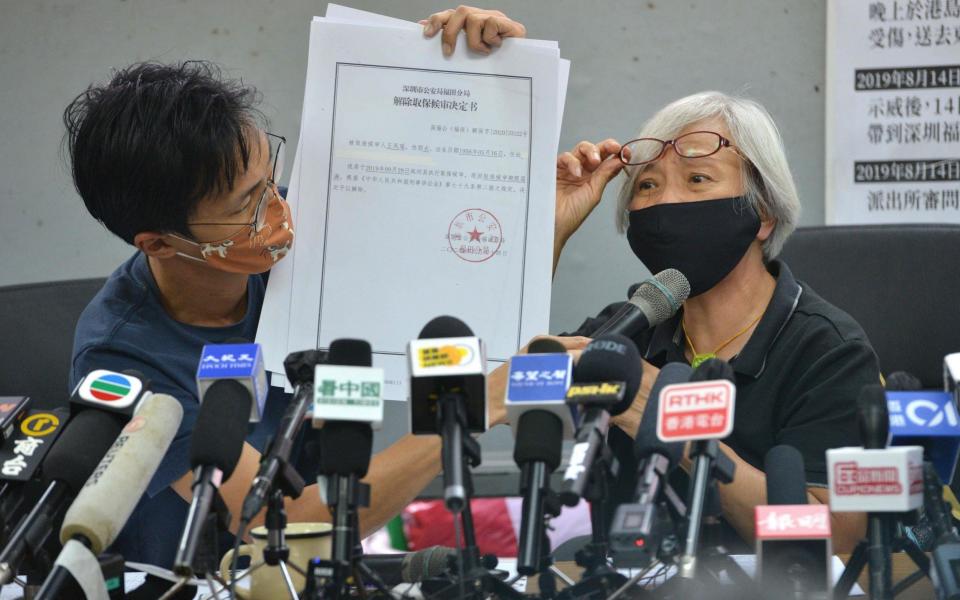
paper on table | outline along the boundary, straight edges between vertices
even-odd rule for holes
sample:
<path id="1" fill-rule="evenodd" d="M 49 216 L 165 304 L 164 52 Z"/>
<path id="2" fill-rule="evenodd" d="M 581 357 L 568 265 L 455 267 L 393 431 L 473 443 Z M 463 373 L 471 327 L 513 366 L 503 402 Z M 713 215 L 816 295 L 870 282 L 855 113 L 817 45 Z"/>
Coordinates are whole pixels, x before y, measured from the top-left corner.
<path id="1" fill-rule="evenodd" d="M 298 240 L 293 265 L 287 348 L 321 346 L 340 336 L 370 339 L 376 352 L 375 362 L 387 368 L 387 398 L 404 399 L 404 346 L 427 320 L 438 314 L 455 312 L 488 341 L 490 358 L 505 360 L 522 341 L 547 329 L 552 243 L 554 157 L 556 148 L 558 58 L 544 49 L 509 49 L 510 41 L 492 57 L 442 57 L 418 31 L 318 21 L 312 23 L 308 80 L 302 127 L 300 194 L 311 201 L 298 203 Z M 424 95 L 402 91 L 405 84 L 471 93 L 471 98 L 446 99 L 462 109 L 423 109 Z M 451 231 L 477 245 L 453 244 L 446 238 Z M 322 85 L 321 74 L 335 74 L 336 85 Z M 473 128 L 492 130 L 494 135 L 474 134 Z M 437 108 L 445 98 L 427 95 Z M 475 113 L 467 120 L 457 112 Z"/>

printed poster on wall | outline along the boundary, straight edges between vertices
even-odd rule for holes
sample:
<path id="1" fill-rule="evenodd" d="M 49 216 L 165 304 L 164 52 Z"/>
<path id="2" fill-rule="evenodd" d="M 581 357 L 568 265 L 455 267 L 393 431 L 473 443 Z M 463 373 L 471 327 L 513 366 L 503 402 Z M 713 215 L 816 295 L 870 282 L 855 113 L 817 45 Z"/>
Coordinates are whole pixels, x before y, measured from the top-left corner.
<path id="1" fill-rule="evenodd" d="M 828 0 L 826 142 L 826 219 L 828 224 L 933 223 L 960 223 L 960 0 Z"/>

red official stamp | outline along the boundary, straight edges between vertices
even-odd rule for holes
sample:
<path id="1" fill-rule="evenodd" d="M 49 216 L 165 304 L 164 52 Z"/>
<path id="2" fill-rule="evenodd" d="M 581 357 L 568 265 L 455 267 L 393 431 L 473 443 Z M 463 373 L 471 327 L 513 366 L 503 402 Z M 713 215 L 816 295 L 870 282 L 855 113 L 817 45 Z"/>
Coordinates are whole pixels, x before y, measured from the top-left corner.
<path id="1" fill-rule="evenodd" d="M 486 261 L 500 253 L 503 242 L 502 227 L 494 214 L 478 207 L 464 210 L 457 214 L 451 222 L 448 231 L 447 237 L 450 249 L 459 258 L 468 262 L 478 263 Z"/>

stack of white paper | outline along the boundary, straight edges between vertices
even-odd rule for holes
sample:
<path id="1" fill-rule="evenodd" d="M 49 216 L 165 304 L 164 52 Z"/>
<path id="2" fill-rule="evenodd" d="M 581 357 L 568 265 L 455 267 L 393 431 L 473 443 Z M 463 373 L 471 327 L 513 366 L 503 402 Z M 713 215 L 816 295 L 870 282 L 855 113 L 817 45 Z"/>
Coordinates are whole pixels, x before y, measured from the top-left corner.
<path id="1" fill-rule="evenodd" d="M 405 346 L 431 318 L 448 313 L 465 321 L 487 344 L 490 368 L 505 361 L 533 336 L 548 331 L 555 199 L 555 160 L 570 61 L 561 60 L 556 42 L 509 39 L 488 57 L 468 52 L 462 43 L 452 58 L 441 55 L 438 39 L 426 39 L 417 24 L 330 4 L 326 16 L 312 21 L 301 130 L 287 197 L 293 212 L 296 238 L 292 252 L 271 271 L 257 336 L 275 385 L 284 385 L 282 360 L 290 351 L 328 347 L 331 340 L 349 337 L 369 340 L 374 350 L 374 365 L 386 369 L 385 399 L 407 399 Z"/>

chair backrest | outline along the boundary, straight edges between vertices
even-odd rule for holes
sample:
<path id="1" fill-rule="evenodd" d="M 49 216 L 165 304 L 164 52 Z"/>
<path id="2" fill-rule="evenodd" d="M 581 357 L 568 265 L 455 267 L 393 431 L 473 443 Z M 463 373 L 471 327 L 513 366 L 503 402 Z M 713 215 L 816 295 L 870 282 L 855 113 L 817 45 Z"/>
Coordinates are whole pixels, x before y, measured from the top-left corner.
<path id="1" fill-rule="evenodd" d="M 935 390 L 943 385 L 943 355 L 960 350 L 960 225 L 893 225 L 839 226 L 799 228 L 788 240 L 781 255 L 798 279 L 810 285 L 817 293 L 855 318 L 866 332 L 879 358 L 882 374 L 905 370 L 920 378 L 926 388 Z"/>
<path id="2" fill-rule="evenodd" d="M 84 279 L 0 287 L 0 357 L 0 396 L 31 396 L 36 407 L 51 407 L 64 404 L 67 400 L 70 363 L 75 327 L 81 312 L 104 283 L 106 279 Z"/>

